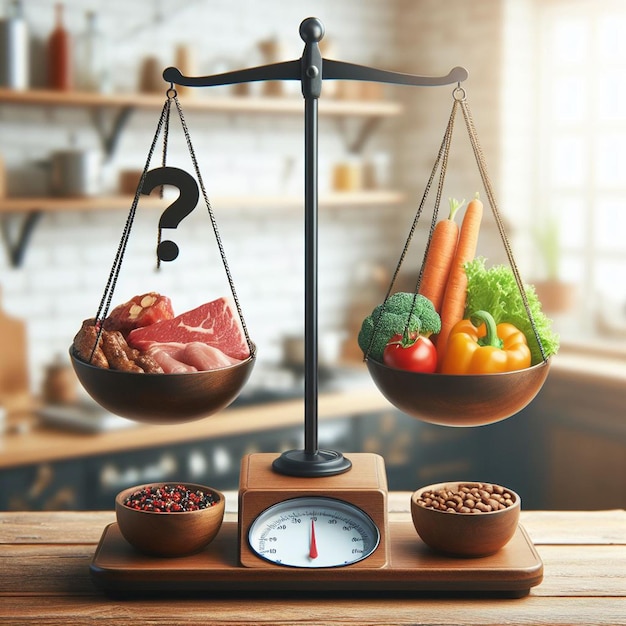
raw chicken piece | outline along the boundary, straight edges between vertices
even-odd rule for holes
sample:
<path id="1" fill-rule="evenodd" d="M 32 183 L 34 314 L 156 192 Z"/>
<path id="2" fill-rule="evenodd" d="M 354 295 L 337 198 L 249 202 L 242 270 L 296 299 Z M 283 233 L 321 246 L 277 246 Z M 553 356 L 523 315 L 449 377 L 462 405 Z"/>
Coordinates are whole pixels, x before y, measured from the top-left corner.
<path id="1" fill-rule="evenodd" d="M 161 367 L 166 374 L 195 372 L 198 371 L 194 366 L 181 362 L 166 349 L 162 345 L 154 344 L 147 352 Z M 175 354 L 182 352 L 179 348 Z"/>
<path id="2" fill-rule="evenodd" d="M 237 363 L 241 362 L 241 360 L 230 357 L 217 348 L 200 342 L 192 342 L 187 344 L 179 358 L 184 363 L 194 366 L 200 371 L 205 371 L 219 368 L 228 367 Z"/>

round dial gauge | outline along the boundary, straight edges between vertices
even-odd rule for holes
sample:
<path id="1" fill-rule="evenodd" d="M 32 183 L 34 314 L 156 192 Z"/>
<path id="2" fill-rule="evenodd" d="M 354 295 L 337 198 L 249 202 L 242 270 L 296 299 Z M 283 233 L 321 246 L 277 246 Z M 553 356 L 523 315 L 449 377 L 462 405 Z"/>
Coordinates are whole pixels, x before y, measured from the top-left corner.
<path id="1" fill-rule="evenodd" d="M 251 549 L 260 557 L 278 565 L 305 568 L 342 567 L 361 561 L 374 552 L 380 542 L 380 532 L 371 518 L 363 510 L 345 501 L 326 497 L 306 496 L 285 500 L 271 506 L 258 515 L 249 528 L 248 541 Z"/>

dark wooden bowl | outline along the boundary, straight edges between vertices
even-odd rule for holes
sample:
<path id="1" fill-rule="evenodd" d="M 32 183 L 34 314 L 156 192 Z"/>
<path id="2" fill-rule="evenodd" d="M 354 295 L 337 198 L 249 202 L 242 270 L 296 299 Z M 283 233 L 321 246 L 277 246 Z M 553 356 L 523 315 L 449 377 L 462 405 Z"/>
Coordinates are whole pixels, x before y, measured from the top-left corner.
<path id="1" fill-rule="evenodd" d="M 70 347 L 70 359 L 80 383 L 95 402 L 112 413 L 136 421 L 155 424 L 175 424 L 205 418 L 223 409 L 236 399 L 250 376 L 255 362 L 254 354 L 240 363 L 229 367 L 206 371 L 176 374 L 154 374 L 126 372 L 97 367 L 78 359 Z"/>
<path id="2" fill-rule="evenodd" d="M 423 491 L 447 488 L 457 492 L 459 484 L 472 485 L 471 481 L 459 481 L 431 485 L 423 487 L 411 495 L 411 512 L 414 526 L 421 539 L 432 549 L 452 556 L 465 557 L 481 557 L 496 553 L 510 541 L 518 526 L 521 507 L 521 500 L 518 494 L 509 489 L 505 489 L 514 497 L 512 506 L 496 511 L 476 513 L 454 513 L 429 508 L 416 504 Z"/>
<path id="3" fill-rule="evenodd" d="M 145 486 L 157 487 L 172 483 L 153 483 L 125 489 L 116 496 L 115 503 L 116 518 L 120 531 L 124 537 L 134 548 L 143 553 L 157 556 L 172 557 L 184 556 L 198 552 L 208 545 L 215 537 L 220 529 L 224 517 L 225 499 L 222 493 L 209 487 L 185 482 L 184 486 L 192 490 L 200 489 L 218 498 L 217 502 L 208 508 L 194 511 L 161 513 L 131 509 L 123 504 L 126 497 Z"/>
<path id="4" fill-rule="evenodd" d="M 430 423 L 449 426 L 477 426 L 497 422 L 513 415 L 528 405 L 540 390 L 548 374 L 550 361 L 544 362 L 526 369 L 511 372 L 475 375 L 424 374 L 391 368 L 372 359 L 367 359 L 367 366 L 373 381 L 386 399 L 404 413 Z"/>

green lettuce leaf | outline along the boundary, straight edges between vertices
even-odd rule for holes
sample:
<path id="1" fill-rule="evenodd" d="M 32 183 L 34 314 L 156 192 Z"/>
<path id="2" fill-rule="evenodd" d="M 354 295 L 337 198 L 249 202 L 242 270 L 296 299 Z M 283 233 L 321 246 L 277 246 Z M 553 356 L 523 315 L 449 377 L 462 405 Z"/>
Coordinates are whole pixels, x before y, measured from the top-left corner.
<path id="1" fill-rule="evenodd" d="M 511 268 L 506 265 L 496 265 L 486 269 L 484 257 L 478 257 L 464 266 L 468 279 L 467 295 L 465 317 L 469 318 L 474 311 L 483 310 L 490 312 L 497 323 L 506 322 L 511 323 L 524 333 L 531 351 L 531 364 L 535 365 L 543 360 L 540 347 L 538 343 Z M 552 320 L 542 312 L 540 303 L 533 285 L 524 285 L 529 307 L 546 357 L 556 354 L 559 347 L 559 337 L 552 329 Z"/>

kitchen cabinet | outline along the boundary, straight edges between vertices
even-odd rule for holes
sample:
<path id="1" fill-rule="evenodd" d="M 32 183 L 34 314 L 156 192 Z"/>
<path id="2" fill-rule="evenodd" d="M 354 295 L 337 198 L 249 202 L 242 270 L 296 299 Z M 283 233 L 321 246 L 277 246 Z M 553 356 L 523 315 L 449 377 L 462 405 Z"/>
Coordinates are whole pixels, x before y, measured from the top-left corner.
<path id="1" fill-rule="evenodd" d="M 280 453 L 289 449 L 301 449 L 303 445 L 303 430 L 300 423 L 213 437 L 209 435 L 175 443 L 143 446 L 141 429 L 125 431 L 126 449 L 75 457 L 71 459 L 54 459 L 30 463 L 20 467 L 0 469 L 0 510 L 107 509 L 120 490 L 146 482 L 187 480 L 225 490 L 236 490 L 238 486 L 240 462 L 244 455 L 260 452 Z M 482 476 L 479 436 L 474 429 L 449 429 L 419 422 L 391 407 L 374 410 L 343 408 L 343 415 L 319 421 L 319 447 L 351 452 L 371 452 L 382 455 L 385 459 L 389 488 L 411 490 L 427 482 L 456 479 L 460 476 Z M 245 408 L 247 414 L 254 414 L 255 406 Z M 264 409 L 277 405 L 268 403 Z"/>
<path id="2" fill-rule="evenodd" d="M 156 111 L 162 107 L 165 95 L 124 93 L 112 95 L 87 92 L 68 92 L 48 90 L 15 90 L 0 88 L 0 106 L 31 106 L 47 108 L 68 108 L 88 110 L 99 133 L 105 154 L 112 156 L 121 132 L 133 111 Z M 41 216 L 47 212 L 64 211 L 84 211 L 110 209 L 129 209 L 132 199 L 128 195 L 107 197 L 66 198 L 31 197 L 0 198 L 0 219 L 2 223 L 2 234 L 12 266 L 19 266 L 22 262 L 29 239 Z M 216 114 L 257 116 L 264 115 L 301 115 L 303 110 L 302 99 L 295 97 L 230 97 L 210 95 L 206 97 L 179 98 L 185 110 Z M 361 121 L 361 127 L 349 148 L 362 147 L 368 136 L 382 119 L 399 115 L 402 111 L 402 105 L 391 101 L 320 99 L 319 114 L 340 121 L 350 117 Z M 331 193 L 320 197 L 320 205 L 334 207 L 361 205 L 394 206 L 405 200 L 402 193 L 389 190 L 374 189 L 365 191 Z M 214 203 L 224 206 L 262 208 L 300 206 L 301 198 L 285 196 L 264 196 L 253 195 L 212 198 Z M 152 198 L 144 198 L 142 204 L 161 208 L 167 205 L 164 201 Z M 21 215 L 21 225 L 10 230 L 6 225 L 7 219 L 14 218 Z M 104 119 L 107 112 L 113 115 L 111 123 L 105 124 Z"/>
<path id="3" fill-rule="evenodd" d="M 0 510 L 82 510 L 89 507 L 90 492 L 83 464 L 72 461 L 62 461 L 51 463 L 46 462 L 30 465 L 10 473 L 0 471 L 0 483 L 3 493 L 0 497 Z"/>
<path id="4" fill-rule="evenodd" d="M 140 439 L 139 432 L 127 431 L 131 448 L 124 451 L 78 457 L 66 460 L 53 460 L 27 464 L 21 467 L 0 470 L 0 510 L 99 510 L 109 508 L 119 490 L 146 482 L 161 481 L 191 481 L 212 486 L 221 490 L 236 489 L 239 481 L 240 460 L 246 454 L 254 452 L 281 452 L 288 449 L 301 448 L 303 432 L 300 425 L 285 427 L 254 432 L 253 436 L 246 434 L 219 437 L 168 445 L 132 448 L 132 438 Z M 320 430 L 320 441 L 322 446 L 350 449 L 352 445 L 351 427 L 350 422 L 340 418 L 325 423 Z"/>
<path id="5" fill-rule="evenodd" d="M 622 357 L 601 358 L 586 354 L 570 359 L 572 368 L 553 371 L 533 408 L 536 422 L 541 425 L 541 438 L 535 442 L 543 451 L 545 462 L 542 475 L 538 481 L 551 508 L 567 508 L 572 510 L 626 507 L 626 423 L 624 419 L 624 408 L 626 404 L 626 364 Z M 568 363 L 568 354 L 563 354 L 564 365 Z M 581 361 L 586 370 L 577 370 Z"/>

